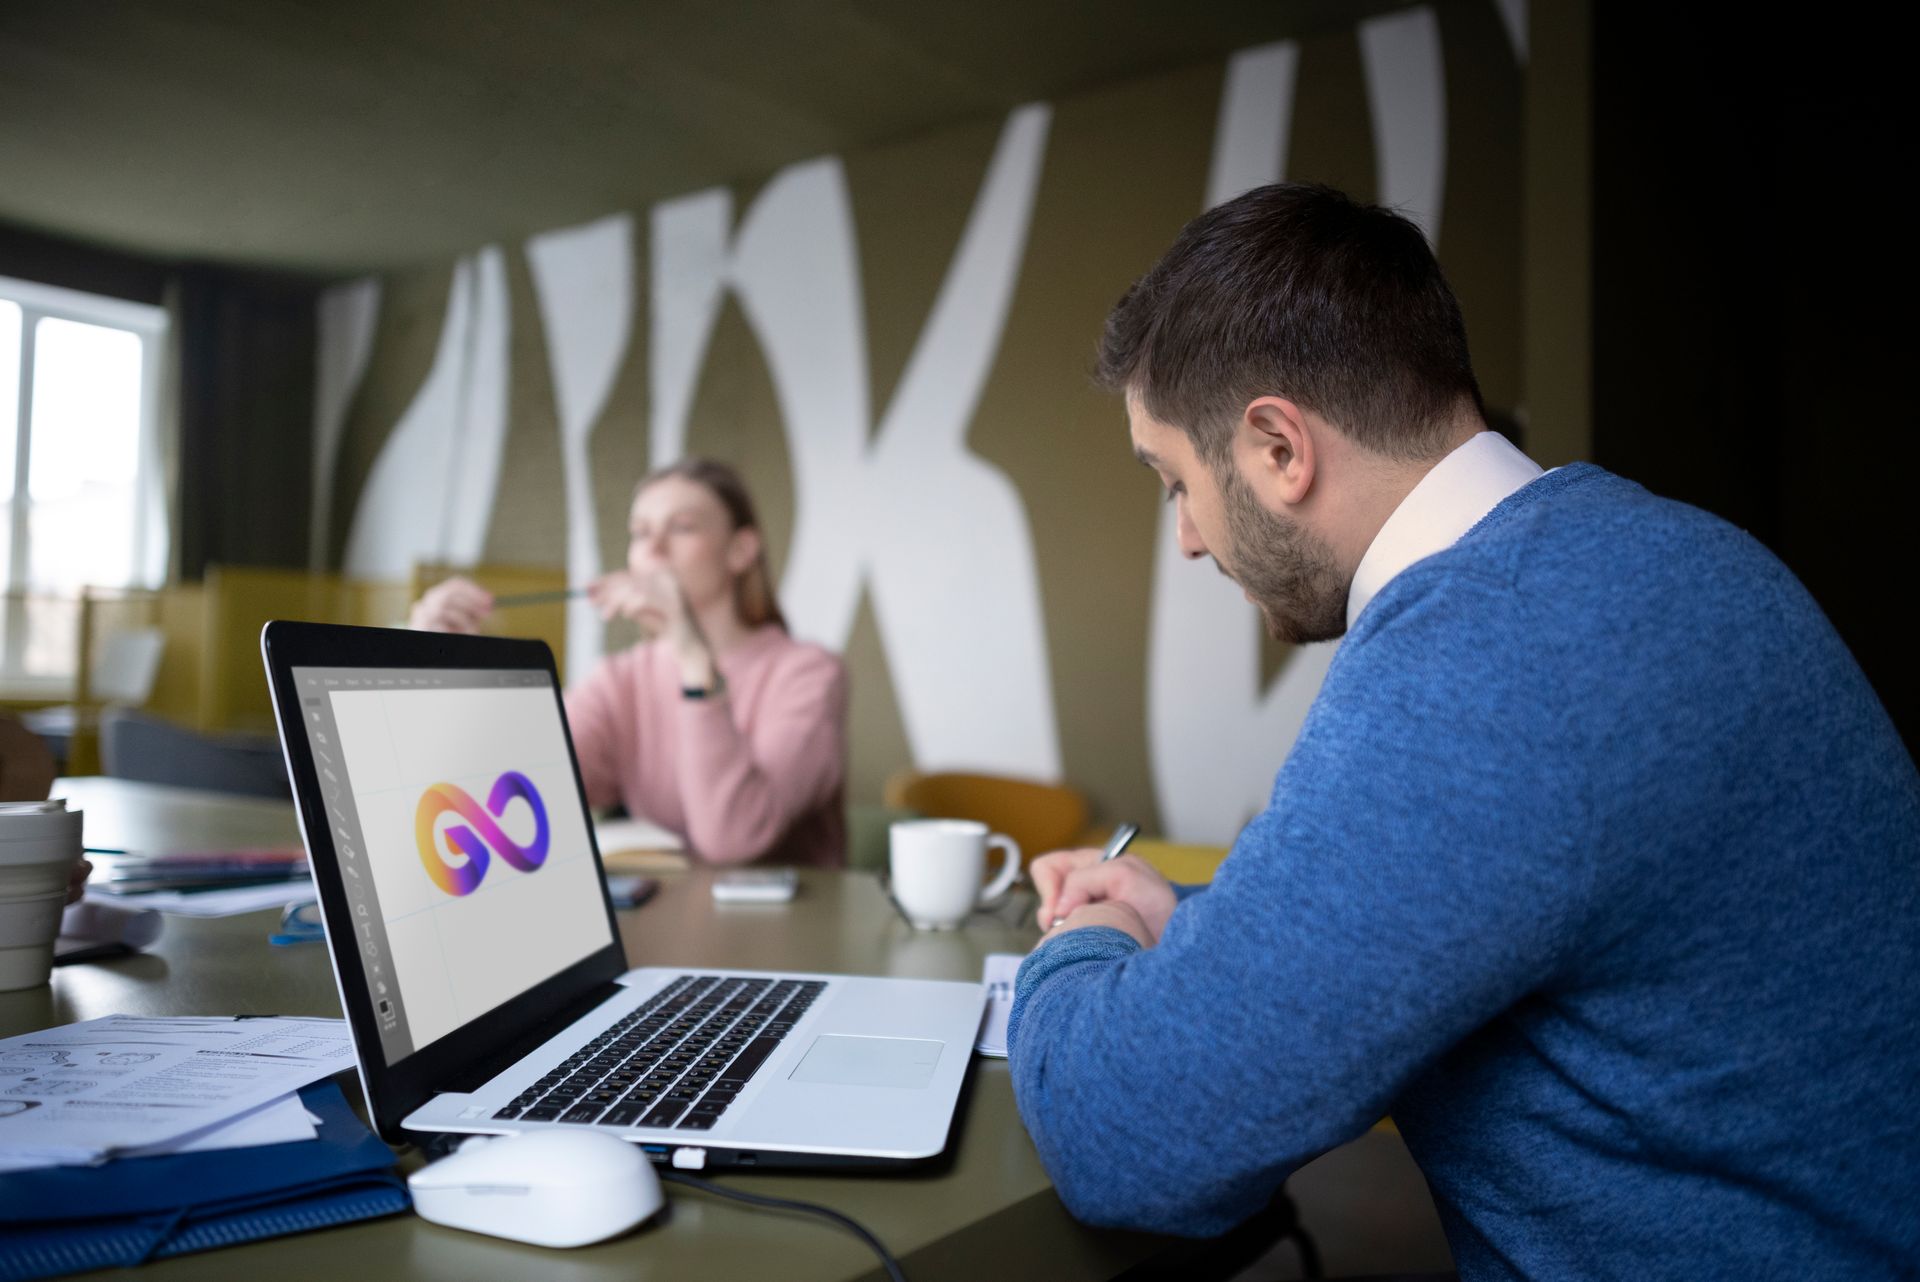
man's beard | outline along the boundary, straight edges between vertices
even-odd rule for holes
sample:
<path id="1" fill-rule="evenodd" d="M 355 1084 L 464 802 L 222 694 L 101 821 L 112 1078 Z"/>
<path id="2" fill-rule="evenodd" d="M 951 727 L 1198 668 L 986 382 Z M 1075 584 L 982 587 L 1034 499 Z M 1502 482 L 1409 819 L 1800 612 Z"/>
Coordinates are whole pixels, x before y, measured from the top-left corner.
<path id="1" fill-rule="evenodd" d="M 1299 525 L 1264 509 L 1229 462 L 1218 475 L 1231 542 L 1231 570 L 1216 556 L 1216 565 L 1246 591 L 1260 611 L 1269 633 L 1276 639 L 1294 645 L 1335 639 L 1345 634 L 1350 578 L 1341 574 L 1329 549 Z"/>

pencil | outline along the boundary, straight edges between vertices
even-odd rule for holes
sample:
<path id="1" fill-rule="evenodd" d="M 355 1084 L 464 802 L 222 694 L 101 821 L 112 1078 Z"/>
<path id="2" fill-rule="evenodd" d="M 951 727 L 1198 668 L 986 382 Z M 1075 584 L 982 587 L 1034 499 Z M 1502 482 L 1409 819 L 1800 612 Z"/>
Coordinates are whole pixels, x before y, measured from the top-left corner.
<path id="1" fill-rule="evenodd" d="M 554 603 L 586 595 L 589 589 L 585 587 L 571 587 L 563 589 L 503 595 L 493 598 L 493 605 L 495 609 Z"/>

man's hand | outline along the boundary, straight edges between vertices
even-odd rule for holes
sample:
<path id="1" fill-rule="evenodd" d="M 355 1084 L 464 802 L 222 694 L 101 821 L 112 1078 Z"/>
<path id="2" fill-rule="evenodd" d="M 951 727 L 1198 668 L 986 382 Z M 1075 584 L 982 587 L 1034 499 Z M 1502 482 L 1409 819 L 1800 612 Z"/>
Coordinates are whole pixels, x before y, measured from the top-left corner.
<path id="1" fill-rule="evenodd" d="M 1066 917 L 1059 925 L 1049 930 L 1043 938 L 1050 938 L 1065 931 L 1092 926 L 1107 926 L 1120 930 L 1133 938 L 1144 947 L 1152 947 L 1157 941 L 1157 933 L 1150 930 L 1138 912 L 1124 902 L 1116 900 L 1083 904 Z"/>
<path id="2" fill-rule="evenodd" d="M 469 579 L 454 577 L 437 584 L 426 592 L 410 611 L 409 624 L 414 629 L 467 634 L 476 634 L 493 608 L 493 595 Z"/>
<path id="3" fill-rule="evenodd" d="M 1051 931 L 1057 919 L 1075 920 L 1079 910 L 1088 905 L 1124 906 L 1143 932 L 1142 944 L 1155 945 L 1178 901 L 1169 882 L 1154 869 L 1136 856 L 1124 856 L 1101 863 L 1099 850 L 1088 848 L 1051 853 L 1034 861 L 1029 872 L 1041 899 L 1037 917 L 1041 929 Z M 1079 924 L 1118 924 L 1104 919 L 1097 922 L 1084 921 Z"/>

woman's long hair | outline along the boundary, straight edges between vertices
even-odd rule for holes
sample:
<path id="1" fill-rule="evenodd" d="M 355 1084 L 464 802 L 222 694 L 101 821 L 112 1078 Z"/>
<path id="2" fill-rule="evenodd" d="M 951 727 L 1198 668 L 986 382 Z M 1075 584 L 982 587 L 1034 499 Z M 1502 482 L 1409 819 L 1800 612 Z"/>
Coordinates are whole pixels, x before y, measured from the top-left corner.
<path id="1" fill-rule="evenodd" d="M 707 487 L 727 511 L 734 531 L 749 527 L 761 533 L 761 545 L 754 562 L 735 581 L 735 607 L 744 624 L 756 628 L 772 622 L 786 632 L 789 628 L 776 599 L 765 549 L 765 537 L 744 481 L 732 466 L 714 459 L 688 458 L 649 473 L 636 488 L 636 496 L 656 482 L 675 476 Z"/>

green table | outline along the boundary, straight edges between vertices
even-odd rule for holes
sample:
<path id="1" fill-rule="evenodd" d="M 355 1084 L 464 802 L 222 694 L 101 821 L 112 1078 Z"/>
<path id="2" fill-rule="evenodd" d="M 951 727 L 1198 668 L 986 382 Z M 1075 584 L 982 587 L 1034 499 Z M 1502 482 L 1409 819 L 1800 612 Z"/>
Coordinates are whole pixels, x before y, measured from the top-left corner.
<path id="1" fill-rule="evenodd" d="M 543 1250 L 397 1217 L 150 1264 L 142 1274 L 163 1279 L 361 1278 L 633 1280 L 775 1276 L 793 1281 L 879 1277 L 877 1260 L 862 1243 L 820 1220 L 750 1209 L 675 1186 L 663 1220 L 614 1242 L 567 1252 Z M 912 1279 L 1104 1278 L 1158 1252 L 1166 1238 L 1086 1229 L 1064 1212 L 1017 1116 L 1005 1062 L 976 1059 L 948 1163 L 928 1172 L 900 1176 L 751 1173 L 718 1177 L 751 1191 L 823 1203 L 860 1220 L 889 1246 Z M 978 914 L 960 931 L 923 934 L 900 919 L 871 875 L 802 870 L 799 897 L 784 906 L 715 905 L 709 871 L 663 875 L 661 891 L 645 905 L 619 914 L 627 955 L 634 965 L 760 968 L 977 980 L 987 952 L 1028 950 L 1035 941 L 1031 897 L 1018 893 L 997 910 Z M 271 947 L 265 939 L 278 918 L 267 912 L 215 920 L 169 918 L 165 935 L 148 955 L 57 968 L 49 988 L 0 995 L 0 1037 L 108 1014 L 341 1014 L 323 946 Z M 291 806 L 105 780 L 75 779 L 55 789 L 86 808 L 88 841 L 98 845 L 276 844 L 296 840 Z"/>

